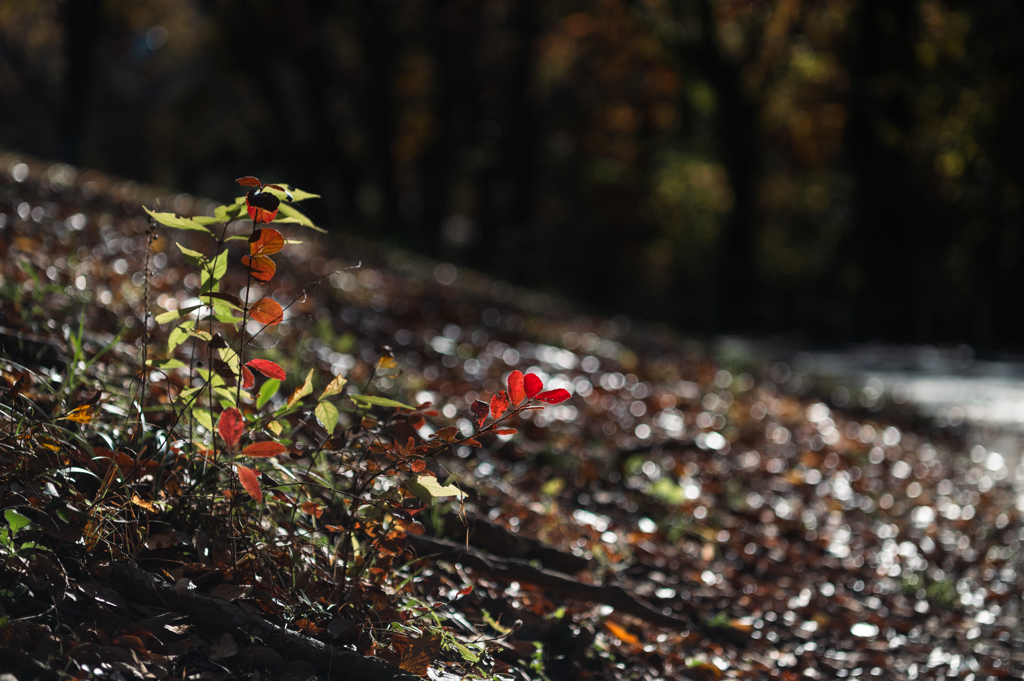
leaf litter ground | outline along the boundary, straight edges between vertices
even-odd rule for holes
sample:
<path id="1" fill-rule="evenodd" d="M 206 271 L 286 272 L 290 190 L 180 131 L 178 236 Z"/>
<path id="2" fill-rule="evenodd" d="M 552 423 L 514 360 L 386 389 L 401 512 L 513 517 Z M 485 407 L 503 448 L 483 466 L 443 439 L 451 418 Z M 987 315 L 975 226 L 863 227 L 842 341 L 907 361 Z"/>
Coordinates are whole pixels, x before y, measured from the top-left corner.
<path id="1" fill-rule="evenodd" d="M 195 527 L 177 515 L 166 491 L 126 498 L 99 542 L 87 494 L 42 472 L 74 466 L 65 436 L 94 429 L 100 459 L 76 464 L 101 477 L 120 464 L 114 440 L 126 414 L 108 395 L 122 391 L 138 368 L 148 223 L 139 204 L 154 205 L 157 194 L 131 183 L 6 155 L 0 158 L 0 247 L 4 250 L 2 316 L 5 409 L 0 440 L 0 505 L 6 510 L 0 603 L 0 667 L 23 678 L 306 678 L 318 672 L 315 642 L 383 660 L 433 678 L 657 679 L 1002 679 L 1022 676 L 1020 471 L 1015 462 L 899 413 L 850 413 L 816 398 L 806 378 L 781 376 L 770 382 L 755 359 L 723 363 L 665 329 L 581 314 L 561 301 L 378 245 L 325 236 L 284 250 L 273 298 L 290 301 L 308 281 L 338 270 L 291 307 L 268 345 L 272 357 L 366 380 L 384 345 L 392 348 L 400 373 L 375 380 L 381 393 L 433 404 L 442 414 L 418 434 L 450 425 L 469 430 L 473 401 L 495 395 L 512 369 L 537 373 L 550 388 L 568 388 L 574 398 L 516 423 L 519 433 L 451 453 L 438 470 L 467 493 L 463 502 L 436 505 L 420 517 L 424 532 L 395 547 L 390 569 L 367 572 L 360 607 L 344 618 L 325 598 L 323 558 L 314 551 L 326 528 L 312 519 L 284 541 L 315 548 L 295 553 L 269 537 L 261 549 L 287 578 L 244 584 L 225 529 Z M 155 310 L 184 305 L 192 294 L 183 259 L 157 234 L 148 293 Z M 55 374 L 66 381 L 76 342 L 87 359 L 106 347 L 128 322 L 128 336 L 87 369 L 90 378 L 59 403 L 44 390 Z M 29 433 L 16 430 L 15 401 L 24 396 L 46 414 Z M 204 204 L 184 194 L 162 202 L 182 214 L 203 213 Z M 153 601 L 131 585 L 155 577 L 166 595 Z M 58 498 L 73 494 L 74 514 L 53 520 Z M 136 473 L 147 491 L 160 479 L 156 463 Z M 382 633 L 391 620 L 414 624 L 400 633 Z M 302 636 L 277 647 L 270 640 L 284 631 Z"/>

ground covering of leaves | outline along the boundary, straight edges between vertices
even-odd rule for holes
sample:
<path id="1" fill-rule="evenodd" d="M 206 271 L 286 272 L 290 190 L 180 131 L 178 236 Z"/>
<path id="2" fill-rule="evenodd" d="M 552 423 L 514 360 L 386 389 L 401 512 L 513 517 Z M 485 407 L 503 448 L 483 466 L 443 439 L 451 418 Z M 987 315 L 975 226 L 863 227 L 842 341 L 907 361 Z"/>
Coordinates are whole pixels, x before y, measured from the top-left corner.
<path id="1" fill-rule="evenodd" d="M 111 575 L 112 563 L 134 562 L 184 598 L 199 594 L 237 603 L 246 612 L 341 649 L 383 658 L 404 670 L 435 678 L 643 679 L 1022 678 L 1020 473 L 1013 461 L 930 428 L 832 408 L 815 395 L 808 380 L 779 366 L 769 373 L 754 359 L 725 363 L 665 329 L 581 314 L 564 302 L 395 250 L 331 235 L 285 249 L 273 297 L 289 302 L 307 282 L 337 270 L 290 308 L 267 351 L 291 370 L 313 365 L 363 381 L 388 345 L 402 373 L 374 381 L 381 393 L 432 404 L 440 412 L 418 435 L 449 425 L 470 429 L 470 403 L 493 396 L 513 368 L 538 374 L 550 388 L 568 387 L 572 400 L 525 416 L 517 434 L 453 452 L 438 469 L 468 493 L 464 503 L 437 504 L 418 516 L 425 534 L 396 545 L 385 567 L 365 573 L 360 605 L 341 616 L 324 591 L 323 554 L 290 551 L 269 535 L 260 550 L 279 565 L 278 578 L 243 584 L 228 530 L 188 525 L 174 513 L 176 491 L 148 466 L 138 476 L 143 495 L 124 499 L 100 541 L 89 541 L 102 521 L 86 493 L 52 471 L 77 466 L 105 475 L 125 455 L 116 444 L 125 416 L 113 398 L 138 370 L 147 252 L 154 253 L 148 293 L 153 311 L 183 305 L 197 285 L 159 231 L 151 243 L 141 203 L 201 214 L 205 203 L 7 154 L 0 158 L 3 378 L 0 388 L 0 506 L 6 511 L 0 556 L 0 669 L 21 678 L 309 678 L 317 668 L 168 604 L 133 602 Z M 92 357 L 127 324 L 128 336 L 87 370 L 92 379 L 58 404 L 43 388 L 82 368 L 65 365 L 81 322 L 83 357 Z M 106 445 L 108 460 L 74 461 L 60 434 L 91 428 Z M 27 431 L 15 428 L 24 398 L 46 415 Z M 310 516 L 304 541 L 314 548 L 327 529 Z M 75 406 L 96 407 L 93 423 L 75 423 Z M 384 622 L 424 623 L 390 635 Z"/>

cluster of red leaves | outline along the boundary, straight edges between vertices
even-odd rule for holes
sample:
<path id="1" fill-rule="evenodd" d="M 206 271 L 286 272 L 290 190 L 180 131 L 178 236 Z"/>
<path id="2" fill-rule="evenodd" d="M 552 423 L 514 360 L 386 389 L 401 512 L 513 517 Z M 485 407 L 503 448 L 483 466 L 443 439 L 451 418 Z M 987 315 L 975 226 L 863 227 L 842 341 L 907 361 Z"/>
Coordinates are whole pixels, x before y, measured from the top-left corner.
<path id="1" fill-rule="evenodd" d="M 504 416 L 510 407 L 515 408 L 510 416 L 523 411 L 544 408 L 539 406 L 531 406 L 522 404 L 528 400 L 537 400 L 552 405 L 560 404 L 572 396 L 564 387 L 543 392 L 543 381 L 535 374 L 531 373 L 524 375 L 516 369 L 510 373 L 507 382 L 508 390 L 501 390 L 493 395 L 489 403 L 481 400 L 475 401 L 471 406 L 477 426 L 482 427 L 488 416 L 497 421 Z M 507 433 L 500 432 L 497 434 L 515 434 L 515 430 L 510 429 Z"/>

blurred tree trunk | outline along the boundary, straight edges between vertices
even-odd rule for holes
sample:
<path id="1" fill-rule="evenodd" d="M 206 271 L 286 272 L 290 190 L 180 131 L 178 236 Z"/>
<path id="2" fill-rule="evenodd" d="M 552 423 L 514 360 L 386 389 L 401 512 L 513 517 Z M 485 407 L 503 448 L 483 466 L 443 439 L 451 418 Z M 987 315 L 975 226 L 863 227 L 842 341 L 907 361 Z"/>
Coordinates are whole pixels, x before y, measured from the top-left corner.
<path id="1" fill-rule="evenodd" d="M 392 93 L 394 82 L 394 48 L 390 26 L 391 4 L 388 0 L 367 0 L 362 6 L 367 18 L 361 41 L 366 55 L 368 71 L 360 88 L 362 104 L 362 125 L 367 137 L 369 156 L 365 161 L 370 172 L 374 190 L 380 193 L 377 214 L 373 216 L 387 235 L 393 234 L 398 228 L 396 169 L 395 159 L 392 147 L 394 140 L 394 99 Z"/>
<path id="2" fill-rule="evenodd" d="M 99 30 L 102 0 L 64 0 L 60 8 L 64 32 L 65 72 L 59 117 L 60 153 L 63 161 L 74 164 L 78 162 L 81 140 L 89 109 L 89 98 L 93 79 L 96 36 Z"/>
<path id="3" fill-rule="evenodd" d="M 497 159 L 480 181 L 481 209 L 479 213 L 480 235 L 475 247 L 474 262 L 499 268 L 501 276 L 509 276 L 506 259 L 500 256 L 506 252 L 523 252 L 517 247 L 534 211 L 533 187 L 535 183 L 537 138 L 539 133 L 531 90 L 535 59 L 535 46 L 539 29 L 536 0 L 517 0 L 510 11 L 508 29 L 514 36 L 514 47 L 507 56 L 502 89 L 503 103 L 501 115 L 484 111 L 478 119 L 493 118 L 500 122 L 501 135 L 496 145 Z"/>
<path id="4" fill-rule="evenodd" d="M 862 302 L 874 300 L 892 303 L 894 291 L 908 299 L 919 274 L 927 279 L 929 273 L 910 272 L 908 254 L 934 250 L 938 225 L 927 218 L 932 209 L 920 203 L 938 200 L 922 186 L 915 191 L 912 178 L 918 175 L 904 152 L 913 117 L 899 83 L 912 77 L 915 67 L 912 42 L 906 38 L 913 33 L 914 4 L 910 3 L 890 3 L 883 0 L 862 0 L 858 15 L 858 30 L 853 42 L 855 52 L 849 59 L 851 77 L 850 100 L 851 117 L 846 144 L 856 180 L 853 202 L 855 231 L 849 234 L 845 257 L 840 256 L 841 269 L 837 289 L 845 289 Z"/>
<path id="5" fill-rule="evenodd" d="M 454 182 L 460 173 L 459 162 L 466 156 L 461 152 L 469 146 L 474 125 L 475 102 L 472 97 L 475 83 L 474 67 L 477 54 L 476 44 L 479 28 L 476 15 L 478 8 L 466 7 L 461 3 L 443 0 L 433 0 L 428 11 L 431 21 L 428 37 L 428 48 L 436 63 L 436 99 L 434 119 L 438 122 L 439 130 L 429 149 L 423 156 L 421 171 L 423 198 L 422 228 L 418 232 L 418 246 L 436 255 L 442 250 L 442 227 L 450 212 Z"/>
<path id="6" fill-rule="evenodd" d="M 728 327 L 734 329 L 749 317 L 748 311 L 752 306 L 757 278 L 756 261 L 754 256 L 757 214 L 757 186 L 760 168 L 760 151 L 758 141 L 759 120 L 756 105 L 743 91 L 741 64 L 734 63 L 724 55 L 719 44 L 717 30 L 709 0 L 700 0 L 698 6 L 701 25 L 701 37 L 697 58 L 717 98 L 716 142 L 729 177 L 734 203 L 725 224 L 725 232 L 720 240 L 716 306 L 709 323 L 717 327 L 715 316 Z M 709 331 L 721 331 L 712 327 Z"/>

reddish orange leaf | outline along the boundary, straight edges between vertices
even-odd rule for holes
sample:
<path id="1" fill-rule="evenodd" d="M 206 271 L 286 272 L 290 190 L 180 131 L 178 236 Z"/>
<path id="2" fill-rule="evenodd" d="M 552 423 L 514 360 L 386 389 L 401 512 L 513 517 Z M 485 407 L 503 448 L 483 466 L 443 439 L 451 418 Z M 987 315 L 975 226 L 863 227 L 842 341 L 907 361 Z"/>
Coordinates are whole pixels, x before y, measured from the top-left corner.
<path id="1" fill-rule="evenodd" d="M 285 240 L 278 230 L 270 228 L 262 228 L 254 231 L 249 240 L 250 255 L 255 256 L 261 255 L 266 256 L 275 254 L 281 251 L 285 244 Z"/>
<path id="2" fill-rule="evenodd" d="M 516 406 L 526 399 L 526 393 L 524 387 L 524 377 L 521 371 L 516 370 L 511 372 L 508 378 L 508 392 L 512 405 Z"/>
<path id="3" fill-rule="evenodd" d="M 470 593 L 474 590 L 474 585 L 470 584 L 459 591 L 457 595 L 462 596 L 468 595 Z"/>
<path id="4" fill-rule="evenodd" d="M 551 404 L 558 404 L 570 398 L 571 396 L 567 390 L 559 388 L 541 393 L 536 396 L 536 399 Z"/>
<path id="5" fill-rule="evenodd" d="M 641 646 L 641 641 L 634 635 L 621 626 L 611 621 L 606 621 L 604 624 L 614 635 L 624 643 L 631 647 L 637 648 Z"/>
<path id="6" fill-rule="evenodd" d="M 263 495 L 256 472 L 254 470 L 238 465 L 236 465 L 240 482 L 245 490 L 258 502 L 263 502 Z"/>
<path id="7" fill-rule="evenodd" d="M 268 223 L 273 221 L 278 213 L 280 202 L 278 198 L 271 193 L 263 192 L 261 188 L 253 188 L 247 193 L 246 198 L 247 211 L 251 219 L 255 222 Z"/>
<path id="8" fill-rule="evenodd" d="M 492 397 L 490 403 L 490 411 L 492 418 L 497 419 L 507 411 L 509 404 L 509 398 L 507 393 L 503 390 L 501 390 Z"/>
<path id="9" fill-rule="evenodd" d="M 273 277 L 276 271 L 276 265 L 271 258 L 261 255 L 251 257 L 244 255 L 241 259 L 242 264 L 248 268 L 252 276 L 259 281 L 264 282 L 270 281 Z"/>
<path id="10" fill-rule="evenodd" d="M 317 518 L 321 517 L 324 511 L 324 507 L 313 502 L 304 502 L 301 506 L 302 511 Z"/>
<path id="11" fill-rule="evenodd" d="M 458 428 L 454 426 L 449 426 L 440 429 L 435 433 L 434 437 L 445 442 L 451 442 L 458 438 L 459 432 Z"/>
<path id="12" fill-rule="evenodd" d="M 259 372 L 269 378 L 280 380 L 286 379 L 286 373 L 281 366 L 272 361 L 264 359 L 254 359 L 247 362 L 246 365 Z"/>
<path id="13" fill-rule="evenodd" d="M 240 178 L 236 179 L 236 183 L 245 186 L 262 187 L 262 183 L 256 178 L 252 176 L 247 176 Z"/>
<path id="14" fill-rule="evenodd" d="M 283 445 L 277 442 L 271 441 L 252 443 L 242 450 L 241 455 L 259 458 L 266 458 L 275 456 L 288 452 L 287 448 Z"/>
<path id="15" fill-rule="evenodd" d="M 224 410 L 218 420 L 217 430 L 220 435 L 228 447 L 235 447 L 238 443 L 244 431 L 244 421 L 240 411 L 236 408 L 229 408 Z"/>
<path id="16" fill-rule="evenodd" d="M 535 374 L 531 373 L 525 376 L 524 384 L 526 395 L 532 400 L 543 388 L 543 383 L 539 377 Z"/>
<path id="17" fill-rule="evenodd" d="M 258 323 L 269 325 L 275 325 L 280 324 L 283 320 L 283 311 L 282 306 L 271 298 L 262 298 L 252 305 L 249 310 L 250 317 Z"/>
<path id="18" fill-rule="evenodd" d="M 496 435 L 512 435 L 518 432 L 515 428 L 506 428 L 504 429 L 497 429 L 490 432 Z"/>
<path id="19" fill-rule="evenodd" d="M 245 390 L 253 387 L 255 383 L 254 375 L 252 373 L 249 369 L 243 366 L 241 370 L 243 380 L 243 384 L 242 386 Z"/>
<path id="20" fill-rule="evenodd" d="M 478 427 L 481 427 L 488 415 L 490 408 L 488 404 L 480 400 L 476 400 L 471 406 L 471 410 L 475 416 L 475 420 Z"/>

